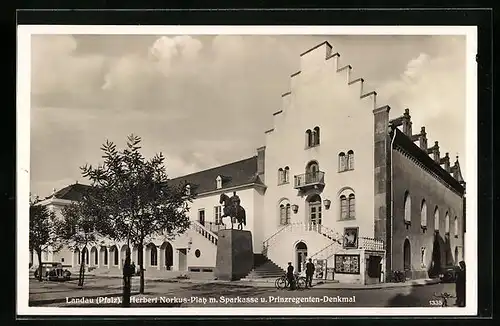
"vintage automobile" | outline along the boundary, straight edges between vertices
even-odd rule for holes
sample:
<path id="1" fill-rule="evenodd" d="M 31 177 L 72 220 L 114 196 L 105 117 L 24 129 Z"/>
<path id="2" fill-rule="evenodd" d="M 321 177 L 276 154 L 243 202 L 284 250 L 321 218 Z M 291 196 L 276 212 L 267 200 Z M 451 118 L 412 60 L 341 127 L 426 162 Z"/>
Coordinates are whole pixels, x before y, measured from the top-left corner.
<path id="1" fill-rule="evenodd" d="M 446 283 L 451 283 L 455 282 L 457 276 L 458 268 L 460 267 L 452 265 L 451 265 L 443 268 L 442 272 L 439 275 L 441 282 Z"/>
<path id="2" fill-rule="evenodd" d="M 59 263 L 42 263 L 42 273 L 43 273 L 42 277 L 50 281 L 67 281 L 71 279 L 71 273 L 68 269 L 63 269 L 63 265 Z M 34 278 L 38 278 L 39 269 L 37 268 L 34 273 Z"/>

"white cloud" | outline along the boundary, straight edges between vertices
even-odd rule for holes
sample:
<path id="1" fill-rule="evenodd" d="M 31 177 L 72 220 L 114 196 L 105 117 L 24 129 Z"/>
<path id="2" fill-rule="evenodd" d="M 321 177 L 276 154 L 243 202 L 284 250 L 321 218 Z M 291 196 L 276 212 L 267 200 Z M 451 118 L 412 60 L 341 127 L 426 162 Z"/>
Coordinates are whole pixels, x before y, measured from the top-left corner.
<path id="1" fill-rule="evenodd" d="M 430 145 L 439 140 L 441 156 L 447 151 L 453 159 L 458 152 L 461 157 L 462 170 L 465 170 L 465 138 L 464 134 L 465 126 L 465 42 L 458 42 L 454 40 L 449 40 L 441 45 L 434 55 L 422 53 L 408 61 L 406 68 L 399 78 L 390 80 L 378 88 L 380 103 L 388 103 L 391 107 L 391 117 L 401 116 L 405 108 L 409 108 L 412 119 L 414 133 L 418 133 L 421 126 L 425 126 Z"/>
<path id="2" fill-rule="evenodd" d="M 198 55 L 202 48 L 202 44 L 198 39 L 186 35 L 178 36 L 173 37 L 163 36 L 157 39 L 149 49 L 149 53 L 156 61 L 159 68 L 165 75 L 169 75 L 174 65 L 174 60 L 178 59 L 182 63 L 195 59 Z"/>
<path id="3" fill-rule="evenodd" d="M 69 93 L 90 91 L 93 85 L 91 81 L 95 79 L 104 64 L 104 58 L 99 55 L 76 56 L 77 43 L 72 36 L 62 35 L 36 35 L 32 37 L 32 58 L 31 63 L 32 85 L 32 94 L 36 95 L 50 93 Z"/>

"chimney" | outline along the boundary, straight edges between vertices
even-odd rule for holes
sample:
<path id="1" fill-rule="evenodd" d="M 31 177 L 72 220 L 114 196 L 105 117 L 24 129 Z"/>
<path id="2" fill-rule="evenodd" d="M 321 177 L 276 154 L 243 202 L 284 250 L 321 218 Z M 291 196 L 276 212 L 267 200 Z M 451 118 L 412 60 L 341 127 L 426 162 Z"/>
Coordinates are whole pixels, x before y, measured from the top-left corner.
<path id="1" fill-rule="evenodd" d="M 440 164 L 444 165 L 443 167 L 449 174 L 450 170 L 450 162 L 449 153 L 445 153 L 445 156 L 440 160 Z"/>
<path id="2" fill-rule="evenodd" d="M 413 136 L 412 135 L 412 125 L 411 118 L 408 107 L 404 112 L 403 117 L 402 125 L 403 129 L 403 133 L 409 137 Z"/>
<path id="3" fill-rule="evenodd" d="M 421 129 L 419 140 L 419 145 L 421 149 L 426 150 L 428 145 L 427 142 L 427 140 L 425 128 L 426 127 L 422 126 Z"/>
<path id="4" fill-rule="evenodd" d="M 432 150 L 434 160 L 438 163 L 440 163 L 440 158 L 439 145 L 438 141 L 435 141 L 435 144 Z"/>
<path id="5" fill-rule="evenodd" d="M 257 173 L 260 178 L 261 176 L 261 179 L 264 183 L 263 177 L 265 173 L 265 146 L 264 146 L 257 149 Z"/>

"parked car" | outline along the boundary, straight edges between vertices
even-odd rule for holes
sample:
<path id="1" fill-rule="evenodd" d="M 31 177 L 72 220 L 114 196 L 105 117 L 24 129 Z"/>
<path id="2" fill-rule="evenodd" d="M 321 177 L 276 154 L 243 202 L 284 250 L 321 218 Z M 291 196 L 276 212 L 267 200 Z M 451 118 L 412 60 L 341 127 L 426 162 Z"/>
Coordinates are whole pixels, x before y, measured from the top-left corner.
<path id="1" fill-rule="evenodd" d="M 42 263 L 42 274 L 43 272 L 42 278 L 46 279 L 50 281 L 66 281 L 71 279 L 71 273 L 68 269 L 63 269 L 63 265 L 59 263 Z M 34 278 L 38 278 L 39 269 L 37 267 L 34 273 Z"/>
<path id="2" fill-rule="evenodd" d="M 457 275 L 458 270 L 458 266 L 453 266 L 455 265 L 451 266 L 446 266 L 439 275 L 440 280 L 444 283 L 451 283 L 455 282 Z"/>

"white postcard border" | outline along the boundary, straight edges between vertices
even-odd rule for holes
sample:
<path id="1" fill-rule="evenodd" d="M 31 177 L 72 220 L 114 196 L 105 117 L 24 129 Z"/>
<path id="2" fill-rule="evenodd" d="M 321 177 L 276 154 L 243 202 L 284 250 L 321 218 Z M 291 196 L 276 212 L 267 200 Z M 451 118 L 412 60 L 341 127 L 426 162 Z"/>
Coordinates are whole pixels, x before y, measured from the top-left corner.
<path id="1" fill-rule="evenodd" d="M 296 315 L 319 316 L 368 316 L 372 315 L 383 316 L 432 316 L 477 315 L 477 141 L 477 64 L 475 60 L 477 49 L 477 28 L 473 26 L 128 26 L 18 25 L 17 92 L 17 189 L 16 193 L 17 217 L 17 303 L 17 315 L 82 315 L 95 316 L 100 315 L 123 316 L 124 308 L 94 308 L 28 307 L 29 289 L 28 252 L 29 222 L 30 162 L 30 92 L 31 34 L 74 34 L 179 35 L 183 34 L 200 35 L 224 34 L 229 35 L 254 35 L 259 34 L 272 35 L 466 35 L 466 153 L 467 193 L 473 195 L 467 198 L 467 230 L 465 234 L 464 257 L 467 262 L 467 280 L 466 284 L 467 304 L 466 308 L 450 307 L 445 309 L 431 308 L 348 308 L 312 308 L 308 307 L 264 308 L 251 307 L 245 308 L 143 308 L 127 308 L 127 315 L 132 316 L 163 315 L 167 316 L 180 315 L 190 316 L 197 315 L 228 315 L 261 316 Z"/>

